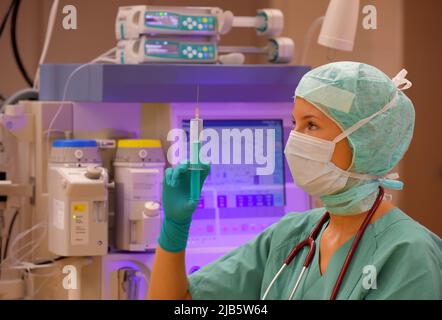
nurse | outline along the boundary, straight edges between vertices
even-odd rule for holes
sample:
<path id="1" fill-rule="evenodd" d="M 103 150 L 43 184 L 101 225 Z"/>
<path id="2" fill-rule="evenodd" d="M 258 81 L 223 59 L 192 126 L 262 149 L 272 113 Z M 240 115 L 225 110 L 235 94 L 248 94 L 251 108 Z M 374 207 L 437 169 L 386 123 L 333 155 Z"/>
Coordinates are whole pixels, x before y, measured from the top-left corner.
<path id="1" fill-rule="evenodd" d="M 330 212 L 330 218 L 320 229 L 314 256 L 310 266 L 306 271 L 292 299 L 329 299 L 356 234 L 379 194 L 380 188 L 400 190 L 403 185 L 391 171 L 404 155 L 412 139 L 415 118 L 413 104 L 402 91 L 412 86 L 402 71 L 392 80 L 379 70 L 369 65 L 355 62 L 336 62 L 313 69 L 302 78 L 295 92 L 295 106 L 293 112 L 294 127 L 287 142 L 285 153 L 292 175 L 298 186 L 310 194 L 320 198 L 324 207 L 300 213 L 290 213 L 247 243 L 187 277 L 185 270 L 185 250 L 191 219 L 197 203 L 189 201 L 190 172 L 184 164 L 166 170 L 163 188 L 164 221 L 159 239 L 151 279 L 149 295 L 150 299 L 261 299 L 287 256 L 296 244 L 308 237 L 326 211 Z M 348 267 L 336 298 L 341 299 L 442 299 L 442 242 L 440 238 L 408 216 L 384 197 L 375 211 Z M 303 249 L 285 269 L 274 282 L 266 297 L 268 299 L 288 299 L 303 265 L 307 249 Z M 210 169 L 207 165 L 201 176 L 202 185 Z"/>

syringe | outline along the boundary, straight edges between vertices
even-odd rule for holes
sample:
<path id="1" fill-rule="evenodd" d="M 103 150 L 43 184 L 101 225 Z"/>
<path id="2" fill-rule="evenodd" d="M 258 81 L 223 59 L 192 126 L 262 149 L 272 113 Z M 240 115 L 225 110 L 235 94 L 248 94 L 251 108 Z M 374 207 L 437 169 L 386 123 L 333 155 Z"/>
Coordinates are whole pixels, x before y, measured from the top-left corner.
<path id="1" fill-rule="evenodd" d="M 200 136 L 203 129 L 203 120 L 199 116 L 199 85 L 197 88 L 197 103 L 195 109 L 195 118 L 190 120 L 190 168 L 191 172 L 190 183 L 190 200 L 195 201 L 199 201 L 200 197 L 200 192 L 201 188 L 200 183 L 200 158 L 199 156 L 201 144 Z"/>

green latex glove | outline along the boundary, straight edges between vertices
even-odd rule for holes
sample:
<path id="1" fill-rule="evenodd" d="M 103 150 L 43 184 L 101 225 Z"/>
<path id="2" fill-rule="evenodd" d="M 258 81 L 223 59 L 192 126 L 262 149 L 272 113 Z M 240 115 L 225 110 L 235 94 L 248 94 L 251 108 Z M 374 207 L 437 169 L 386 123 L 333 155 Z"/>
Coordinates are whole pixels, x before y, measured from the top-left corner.
<path id="1" fill-rule="evenodd" d="M 185 249 L 187 243 L 188 235 L 193 213 L 197 207 L 198 201 L 194 201 L 190 200 L 190 172 L 188 163 L 181 163 L 175 167 L 166 169 L 163 184 L 162 198 L 164 213 L 164 218 L 162 228 L 158 239 L 158 243 L 162 249 L 171 252 L 179 252 Z M 201 188 L 210 171 L 210 165 L 205 164 L 201 164 L 200 184 Z"/>

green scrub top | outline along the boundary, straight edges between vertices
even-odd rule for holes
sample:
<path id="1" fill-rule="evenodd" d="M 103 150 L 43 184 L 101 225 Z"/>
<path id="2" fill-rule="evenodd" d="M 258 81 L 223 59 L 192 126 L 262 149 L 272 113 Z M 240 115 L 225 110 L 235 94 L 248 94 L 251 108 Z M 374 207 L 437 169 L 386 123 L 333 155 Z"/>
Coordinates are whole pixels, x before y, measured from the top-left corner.
<path id="1" fill-rule="evenodd" d="M 369 225 L 359 244 L 343 280 L 337 299 L 442 299 L 442 242 L 440 238 L 409 217 L 399 209 L 394 208 Z M 189 276 L 189 289 L 192 299 L 235 299 L 256 300 L 261 299 L 270 282 L 282 265 L 284 260 L 293 247 L 308 236 L 326 211 L 323 207 L 302 213 L 290 213 L 258 235 L 251 241 L 227 254 L 214 262 L 205 266 Z M 318 259 L 320 238 L 327 225 L 324 225 L 317 239 L 316 254 L 293 299 L 329 299 L 337 278 L 354 237 L 342 245 L 332 256 L 325 272 L 321 276 Z M 288 299 L 301 269 L 307 252 L 307 246 L 301 252 L 281 274 L 271 289 L 267 299 Z"/>

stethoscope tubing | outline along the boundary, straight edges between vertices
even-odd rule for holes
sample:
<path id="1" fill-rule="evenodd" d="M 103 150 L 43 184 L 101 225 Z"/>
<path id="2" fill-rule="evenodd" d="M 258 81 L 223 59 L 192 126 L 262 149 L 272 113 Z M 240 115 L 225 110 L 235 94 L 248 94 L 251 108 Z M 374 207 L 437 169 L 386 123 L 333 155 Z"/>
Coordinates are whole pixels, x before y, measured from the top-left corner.
<path id="1" fill-rule="evenodd" d="M 299 286 L 305 272 L 309 267 L 314 257 L 316 250 L 316 243 L 315 241 L 324 224 L 329 220 L 330 216 L 329 212 L 326 212 L 321 218 L 320 220 L 307 238 L 294 247 L 284 261 L 284 263 L 275 275 L 268 286 L 261 300 L 265 300 L 274 284 L 284 270 L 293 260 L 296 256 L 305 246 L 309 246 L 309 250 L 305 259 L 303 266 L 289 297 L 289 300 L 292 300 Z M 335 300 L 338 294 L 347 270 L 352 260 L 354 254 L 359 244 L 361 239 L 367 228 L 373 216 L 377 210 L 384 196 L 384 189 L 379 186 L 379 193 L 373 205 L 370 209 L 358 231 L 352 243 L 352 245 L 347 255 L 334 286 L 329 300 Z"/>
<path id="2" fill-rule="evenodd" d="M 357 233 L 350 249 L 347 255 L 339 274 L 331 295 L 329 300 L 335 300 L 339 291 L 345 275 L 348 268 L 352 260 L 354 254 L 358 246 L 360 241 L 368 226 L 373 216 L 376 212 L 384 196 L 384 190 L 380 185 L 378 195 L 372 207 L 368 213 Z"/>

